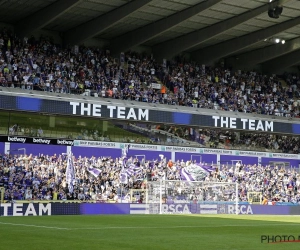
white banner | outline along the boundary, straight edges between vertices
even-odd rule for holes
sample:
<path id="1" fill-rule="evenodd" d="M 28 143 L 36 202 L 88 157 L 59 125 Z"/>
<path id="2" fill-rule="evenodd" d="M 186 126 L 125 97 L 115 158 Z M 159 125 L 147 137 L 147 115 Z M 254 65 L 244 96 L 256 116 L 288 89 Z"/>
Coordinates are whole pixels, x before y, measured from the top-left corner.
<path id="1" fill-rule="evenodd" d="M 233 150 L 219 149 L 205 148 L 201 148 L 200 151 L 200 153 L 207 154 L 216 154 L 231 155 L 235 155 L 235 151 Z"/>
<path id="2" fill-rule="evenodd" d="M 184 147 L 174 146 L 161 146 L 161 150 L 163 151 L 176 152 L 186 152 L 195 153 L 199 153 L 199 148 Z"/>
<path id="3" fill-rule="evenodd" d="M 157 151 L 161 151 L 161 146 L 157 145 L 145 144 L 135 144 L 127 143 L 130 145 L 129 150 L 146 150 Z"/>
<path id="4" fill-rule="evenodd" d="M 269 154 L 267 152 L 263 152 L 247 151 L 236 151 L 236 155 L 243 156 L 249 156 L 264 157 L 269 157 Z"/>
<path id="5" fill-rule="evenodd" d="M 114 148 L 120 148 L 120 143 L 110 142 L 94 141 L 77 140 L 74 140 L 74 146 L 91 147 L 97 147 Z"/>
<path id="6" fill-rule="evenodd" d="M 211 154 L 230 155 L 241 156 L 260 157 L 275 158 L 296 159 L 300 159 L 300 155 L 295 154 L 275 153 L 267 152 L 247 151 L 229 150 L 225 149 L 203 148 L 184 147 L 178 146 L 166 146 L 147 144 L 122 143 L 111 142 L 93 141 L 78 140 L 74 140 L 74 146 L 91 147 L 112 148 L 123 149 L 126 145 L 130 144 L 130 149 L 135 150 L 146 150 L 155 151 L 178 152 L 194 153 L 205 154 Z"/>
<path id="7" fill-rule="evenodd" d="M 154 89 L 161 89 L 161 84 L 157 83 L 151 83 L 151 87 Z"/>
<path id="8" fill-rule="evenodd" d="M 280 158 L 295 159 L 300 159 L 300 155 L 294 154 L 278 153 L 269 153 L 269 155 L 267 156 L 274 158 Z"/>

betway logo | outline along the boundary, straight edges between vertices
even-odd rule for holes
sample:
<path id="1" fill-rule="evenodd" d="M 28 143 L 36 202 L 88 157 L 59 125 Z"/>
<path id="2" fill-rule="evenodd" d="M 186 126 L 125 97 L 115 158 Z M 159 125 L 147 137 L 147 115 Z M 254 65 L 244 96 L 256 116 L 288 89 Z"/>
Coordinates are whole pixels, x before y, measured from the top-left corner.
<path id="1" fill-rule="evenodd" d="M 33 138 L 33 143 L 49 144 L 50 144 L 51 141 L 46 139 L 37 138 Z"/>
<path id="2" fill-rule="evenodd" d="M 26 142 L 26 138 L 18 137 L 12 137 L 8 136 L 8 142 L 20 142 L 25 143 Z"/>
<path id="3" fill-rule="evenodd" d="M 60 145 L 68 145 L 73 146 L 74 145 L 74 141 L 61 140 L 57 139 L 57 144 Z"/>

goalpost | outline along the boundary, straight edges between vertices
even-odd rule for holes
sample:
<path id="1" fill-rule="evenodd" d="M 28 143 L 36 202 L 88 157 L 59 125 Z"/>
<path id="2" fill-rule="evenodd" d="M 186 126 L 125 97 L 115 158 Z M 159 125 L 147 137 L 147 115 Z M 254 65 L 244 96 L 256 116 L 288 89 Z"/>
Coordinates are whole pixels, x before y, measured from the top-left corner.
<path id="1" fill-rule="evenodd" d="M 202 163 L 202 155 L 191 155 L 191 162 L 194 162 L 194 158 L 197 158 L 195 157 L 199 158 L 199 162 L 195 161 L 198 163 Z"/>
<path id="2" fill-rule="evenodd" d="M 23 154 L 25 157 L 26 153 L 26 148 L 16 148 L 18 149 L 14 149 L 8 150 L 9 154 L 11 154 L 13 152 L 18 152 L 19 154 L 19 151 L 23 151 Z"/>
<path id="3" fill-rule="evenodd" d="M 134 155 L 139 161 L 146 162 L 146 155 Z"/>
<path id="4" fill-rule="evenodd" d="M 285 170 L 286 168 L 286 163 L 281 161 L 271 161 L 270 160 L 269 165 L 273 167 L 277 166 L 282 168 L 282 166 Z M 287 165 L 288 165 L 289 168 L 289 161 Z"/>
<path id="5" fill-rule="evenodd" d="M 4 200 L 5 188 L 4 187 L 0 187 L 0 204 L 4 202 Z"/>
<path id="6" fill-rule="evenodd" d="M 159 180 L 161 181 L 149 182 L 147 184 L 147 202 L 149 211 L 147 212 L 150 214 L 239 214 L 238 183 L 216 182 L 193 181 L 173 180 Z"/>

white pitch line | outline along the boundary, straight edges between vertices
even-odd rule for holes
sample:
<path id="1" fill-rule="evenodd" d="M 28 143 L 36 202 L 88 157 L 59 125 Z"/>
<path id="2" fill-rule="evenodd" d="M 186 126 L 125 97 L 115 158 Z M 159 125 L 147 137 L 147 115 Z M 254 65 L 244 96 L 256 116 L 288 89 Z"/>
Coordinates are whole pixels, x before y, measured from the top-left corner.
<path id="1" fill-rule="evenodd" d="M 110 227 L 92 228 L 70 228 L 70 230 L 94 230 L 105 229 L 103 230 L 110 229 L 167 229 L 186 228 L 206 228 L 225 227 L 255 227 L 274 226 L 281 226 L 286 225 L 288 224 L 288 226 L 300 226 L 300 224 L 295 224 L 289 225 L 291 224 L 286 223 L 281 223 L 279 224 L 273 224 L 255 225 L 224 225 L 206 226 L 182 226 L 164 227 Z"/>
<path id="2" fill-rule="evenodd" d="M 96 230 L 117 229 L 167 229 L 188 228 L 205 228 L 226 227 L 254 227 L 275 226 L 283 226 L 288 224 L 288 226 L 298 226 L 299 228 L 299 224 L 295 224 L 283 223 L 272 224 L 256 225 L 245 225 L 247 224 L 241 225 L 217 225 L 189 226 L 183 226 L 163 227 L 165 226 L 159 227 L 119 227 L 115 226 L 110 227 L 90 228 L 82 228 L 84 227 L 78 228 L 67 228 L 53 227 L 36 225 L 28 224 L 22 224 L 10 223 L 0 222 L 0 224 L 16 226 L 32 227 L 41 228 L 51 229 L 66 230 Z"/>
<path id="3" fill-rule="evenodd" d="M 65 230 L 70 230 L 67 228 L 54 227 L 42 226 L 36 225 L 26 224 L 22 224 L 10 223 L 0 222 L 0 224 L 8 225 L 17 226 L 31 227 L 42 228 L 52 229 Z"/>

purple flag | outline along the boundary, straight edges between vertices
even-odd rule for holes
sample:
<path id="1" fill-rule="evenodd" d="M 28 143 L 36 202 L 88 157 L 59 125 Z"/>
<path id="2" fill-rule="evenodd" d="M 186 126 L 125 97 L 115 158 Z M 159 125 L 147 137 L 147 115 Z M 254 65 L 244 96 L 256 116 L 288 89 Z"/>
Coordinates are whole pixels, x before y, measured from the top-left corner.
<path id="1" fill-rule="evenodd" d="M 128 176 L 126 172 L 121 172 L 120 175 L 119 179 L 120 177 L 120 183 L 127 184 L 128 182 Z"/>
<path id="2" fill-rule="evenodd" d="M 90 166 L 88 169 L 88 172 L 94 176 L 94 177 L 98 177 L 101 172 L 101 170 L 96 168 L 94 168 Z"/>
<path id="3" fill-rule="evenodd" d="M 181 169 L 180 175 L 181 173 L 181 178 L 182 180 L 193 181 L 202 181 L 212 170 L 213 172 L 213 167 L 211 166 L 206 166 L 198 164 L 192 164 L 192 163 Z"/>
<path id="4" fill-rule="evenodd" d="M 73 181 L 75 178 L 75 172 L 73 164 L 72 154 L 71 151 L 68 155 L 67 162 L 66 176 L 66 180 L 68 185 L 69 192 L 72 193 L 73 193 Z"/>

